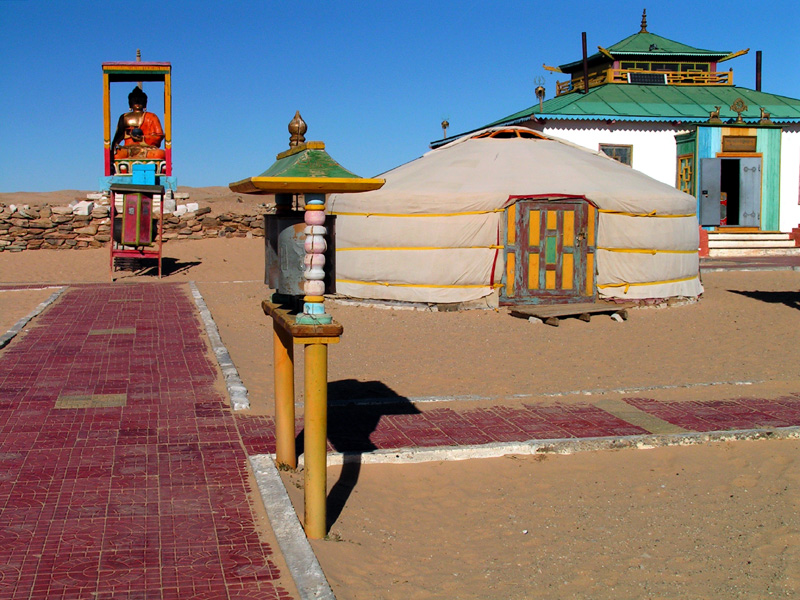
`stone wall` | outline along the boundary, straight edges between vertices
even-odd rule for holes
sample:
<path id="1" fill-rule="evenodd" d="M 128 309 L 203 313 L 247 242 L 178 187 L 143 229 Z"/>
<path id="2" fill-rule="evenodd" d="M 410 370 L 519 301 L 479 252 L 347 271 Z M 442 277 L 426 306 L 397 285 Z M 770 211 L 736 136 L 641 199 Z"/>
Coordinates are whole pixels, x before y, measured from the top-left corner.
<path id="1" fill-rule="evenodd" d="M 0 205 L 0 252 L 14 252 L 39 249 L 73 249 L 96 248 L 107 246 L 111 238 L 110 209 L 108 205 L 81 203 L 82 206 L 57 206 L 25 207 Z M 163 242 L 174 240 L 191 240 L 222 237 L 264 237 L 262 214 L 245 215 L 226 212 L 215 215 L 209 206 L 181 214 L 164 214 Z"/>

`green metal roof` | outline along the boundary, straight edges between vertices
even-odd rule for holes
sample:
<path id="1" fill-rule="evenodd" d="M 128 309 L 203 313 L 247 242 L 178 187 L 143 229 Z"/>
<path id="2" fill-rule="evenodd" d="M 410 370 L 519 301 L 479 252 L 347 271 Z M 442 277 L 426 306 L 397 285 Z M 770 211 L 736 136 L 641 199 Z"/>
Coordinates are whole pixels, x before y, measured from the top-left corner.
<path id="1" fill-rule="evenodd" d="M 541 112 L 538 104 L 468 132 L 432 142 L 431 147 L 436 148 L 464 135 L 490 127 L 519 124 L 534 118 L 550 120 L 558 119 L 579 121 L 604 120 L 651 122 L 665 122 L 704 123 L 708 121 L 710 112 L 720 105 L 720 117 L 723 122 L 732 122 L 738 115 L 729 108 L 737 98 L 742 98 L 749 109 L 741 114 L 746 122 L 754 125 L 760 119 L 762 106 L 769 113 L 772 121 L 777 124 L 788 123 L 800 123 L 800 100 L 734 86 L 687 86 L 616 84 L 606 84 L 591 89 L 585 94 L 575 92 L 558 96 L 543 103 Z"/>
<path id="2" fill-rule="evenodd" d="M 735 86 L 699 86 L 606 84 L 591 89 L 585 94 L 575 92 L 558 96 L 543 103 L 541 112 L 538 104 L 487 125 L 491 126 L 517 123 L 535 117 L 582 120 L 593 119 L 609 119 L 643 121 L 676 121 L 703 122 L 708 120 L 710 112 L 717 106 L 721 106 L 720 117 L 723 121 L 738 116 L 729 108 L 736 99 L 741 97 L 749 108 L 741 116 L 752 123 L 760 118 L 760 107 L 770 113 L 772 121 L 789 123 L 800 122 L 800 100 Z"/>
<path id="3" fill-rule="evenodd" d="M 343 167 L 338 163 L 323 149 L 306 148 L 297 153 L 280 158 L 264 172 L 258 177 L 295 177 L 355 178 L 359 177 Z"/>
<path id="4" fill-rule="evenodd" d="M 639 32 L 628 37 L 621 41 L 614 44 L 606 49 L 616 58 L 629 58 L 634 56 L 651 59 L 675 59 L 681 57 L 700 57 L 710 60 L 727 56 L 731 52 L 707 50 L 693 47 L 647 32 Z M 558 67 L 567 74 L 582 68 L 582 59 Z M 591 64 L 610 60 L 605 56 L 597 52 L 587 59 Z"/>
<path id="5" fill-rule="evenodd" d="M 672 55 L 720 57 L 726 56 L 731 51 L 716 51 L 697 48 L 671 40 L 649 32 L 639 32 L 607 48 L 612 54 L 659 55 L 668 54 Z"/>

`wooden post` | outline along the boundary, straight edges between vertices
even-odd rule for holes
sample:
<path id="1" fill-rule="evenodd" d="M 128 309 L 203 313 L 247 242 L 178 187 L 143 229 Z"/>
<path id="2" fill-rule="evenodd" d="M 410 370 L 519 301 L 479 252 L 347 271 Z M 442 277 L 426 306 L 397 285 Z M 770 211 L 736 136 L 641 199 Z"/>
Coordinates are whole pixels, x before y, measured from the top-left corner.
<path id="1" fill-rule="evenodd" d="M 294 443 L 294 367 L 292 343 L 305 344 L 304 382 L 305 403 L 304 450 L 305 470 L 304 509 L 304 525 L 307 537 L 314 539 L 323 538 L 327 533 L 327 386 L 328 370 L 327 365 L 328 345 L 338 343 L 343 330 L 338 322 L 311 325 L 296 323 L 296 314 L 288 306 L 265 300 L 261 302 L 263 311 L 273 319 L 276 425 L 276 460 L 278 466 L 285 465 L 295 468 L 297 464 Z"/>
<path id="2" fill-rule="evenodd" d="M 274 356 L 274 373 L 276 428 L 276 462 L 279 467 L 287 467 L 293 469 L 297 468 L 297 462 L 295 446 L 295 410 L 293 341 L 291 335 L 279 325 L 278 320 L 273 320 Z"/>
<path id="3" fill-rule="evenodd" d="M 305 344 L 304 389 L 305 393 L 304 442 L 305 519 L 304 524 L 307 537 L 314 539 L 322 538 L 327 534 L 326 513 L 327 485 L 327 345 L 323 343 Z"/>

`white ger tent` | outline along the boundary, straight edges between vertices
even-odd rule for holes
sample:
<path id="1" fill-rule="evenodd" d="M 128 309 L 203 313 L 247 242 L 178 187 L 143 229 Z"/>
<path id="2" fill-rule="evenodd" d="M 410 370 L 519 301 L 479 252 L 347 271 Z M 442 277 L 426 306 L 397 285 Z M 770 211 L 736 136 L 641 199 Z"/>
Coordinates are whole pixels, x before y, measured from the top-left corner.
<path id="1" fill-rule="evenodd" d="M 508 209 L 521 197 L 546 198 L 574 197 L 586 199 L 598 212 L 594 266 L 597 296 L 636 299 L 699 296 L 703 290 L 699 278 L 698 223 L 694 198 L 596 152 L 520 127 L 487 129 L 461 138 L 381 175 L 387 180 L 381 189 L 365 193 L 332 195 L 329 201 L 330 212 L 336 215 L 336 293 L 349 297 L 436 303 L 466 302 L 489 296 L 495 299 L 509 274 L 503 249 L 507 239 Z"/>

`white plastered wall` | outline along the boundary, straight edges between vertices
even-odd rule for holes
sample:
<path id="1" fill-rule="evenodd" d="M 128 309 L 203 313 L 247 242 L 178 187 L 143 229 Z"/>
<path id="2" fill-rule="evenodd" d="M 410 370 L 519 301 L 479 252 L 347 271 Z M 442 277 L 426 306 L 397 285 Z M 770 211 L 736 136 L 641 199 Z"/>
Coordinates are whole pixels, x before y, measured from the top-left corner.
<path id="1" fill-rule="evenodd" d="M 790 231 L 800 225 L 800 165 L 800 126 L 796 125 L 785 126 L 781 138 L 780 212 L 779 226 L 781 231 Z"/>

